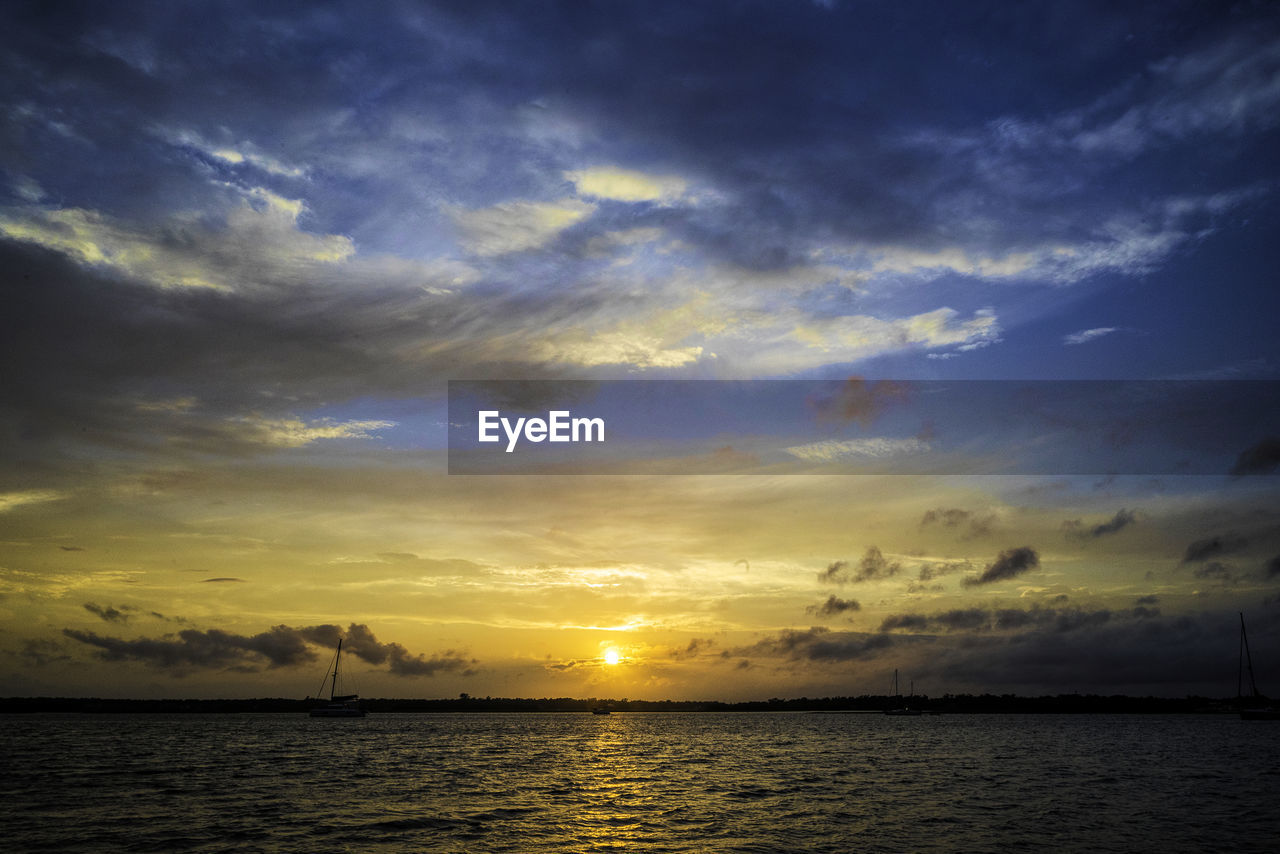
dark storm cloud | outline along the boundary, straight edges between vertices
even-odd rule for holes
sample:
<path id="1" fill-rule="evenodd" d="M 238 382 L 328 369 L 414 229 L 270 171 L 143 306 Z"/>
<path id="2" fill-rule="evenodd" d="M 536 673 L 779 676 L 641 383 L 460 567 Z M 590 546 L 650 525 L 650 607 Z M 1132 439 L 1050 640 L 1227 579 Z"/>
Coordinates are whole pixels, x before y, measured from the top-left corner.
<path id="1" fill-rule="evenodd" d="M 882 634 L 863 634 L 844 633 L 817 640 L 808 646 L 804 656 L 811 661 L 855 661 L 875 658 L 882 651 L 892 646 L 894 642 L 890 636 Z"/>
<path id="2" fill-rule="evenodd" d="M 933 618 L 948 630 L 955 631 L 969 630 L 986 625 L 989 620 L 988 614 L 982 609 L 971 608 L 973 609 L 954 609 L 937 615 Z"/>
<path id="3" fill-rule="evenodd" d="M 1234 612 L 1204 613 L 1173 618 L 1120 611 L 1103 620 L 1099 611 L 1089 615 L 1075 629 L 1063 631 L 1051 624 L 1013 633 L 960 638 L 953 642 L 934 643 L 927 661 L 915 671 L 918 679 L 943 675 L 976 691 L 1035 693 L 1060 693 L 1066 685 L 1083 692 L 1181 695 L 1190 690 L 1220 696 L 1234 689 L 1234 664 L 1224 668 L 1224 662 L 1235 662 L 1238 621 Z"/>
<path id="4" fill-rule="evenodd" d="M 1230 473 L 1236 475 L 1268 474 L 1274 472 L 1280 464 L 1280 438 L 1271 437 L 1263 440 L 1242 452 L 1233 466 Z"/>
<path id="5" fill-rule="evenodd" d="M 767 637 L 751 645 L 723 651 L 723 657 L 751 657 L 780 658 L 792 661 L 846 661 L 873 658 L 882 650 L 893 644 L 893 640 L 889 635 L 845 632 L 832 632 L 824 627 L 813 627 L 805 631 L 785 630 L 774 636 Z"/>
<path id="6" fill-rule="evenodd" d="M 83 606 L 86 610 L 95 615 L 108 622 L 118 622 L 123 623 L 128 621 L 131 615 L 125 612 L 133 609 L 128 606 L 122 606 L 118 609 L 109 605 L 104 607 L 93 603 L 85 603 Z"/>
<path id="7" fill-rule="evenodd" d="M 73 629 L 63 629 L 64 636 L 99 649 L 99 657 L 109 661 L 140 661 L 159 668 L 179 672 L 195 669 L 229 668 L 257 670 L 264 661 L 268 668 L 296 665 L 314 660 L 316 656 L 308 647 L 298 631 L 283 625 L 252 636 L 244 636 L 215 629 L 205 630 L 189 629 L 164 638 L 142 638 L 126 640 Z"/>
<path id="8" fill-rule="evenodd" d="M 829 596 L 827 600 L 820 605 L 807 606 L 804 612 L 821 616 L 835 616 L 850 611 L 857 611 L 861 609 L 860 603 L 855 600 L 844 600 L 837 597 L 833 594 Z"/>
<path id="9" fill-rule="evenodd" d="M 350 652 L 366 662 L 377 665 L 385 663 L 395 655 L 398 644 L 384 644 L 379 642 L 367 626 L 360 624 L 351 624 L 346 633 L 345 648 Z"/>
<path id="10" fill-rule="evenodd" d="M 237 142 L 235 134 L 278 142 L 290 159 L 339 171 L 361 145 L 391 165 L 385 171 L 363 169 L 363 194 L 412 211 L 422 153 L 408 145 L 396 118 L 429 116 L 453 132 L 431 136 L 432 154 L 469 168 L 424 170 L 441 198 L 497 197 L 481 176 L 501 175 L 511 195 L 528 196 L 555 186 L 545 173 L 511 157 L 520 135 L 497 127 L 515 116 L 568 115 L 590 128 L 596 159 L 606 160 L 615 140 L 638 158 L 707 179 L 728 196 L 726 205 L 643 211 L 693 245 L 746 266 L 780 267 L 803 257 L 807 235 L 935 244 L 947 221 L 982 198 L 983 216 L 953 220 L 969 243 L 1016 242 L 1075 227 L 1070 212 L 1091 213 L 1084 191 L 1109 179 L 1118 114 L 1135 97 L 1160 105 L 1160 115 L 1143 106 L 1125 156 L 1155 140 L 1170 147 L 1215 118 L 1185 128 L 1176 121 L 1209 94 L 1194 89 L 1190 106 L 1177 100 L 1175 75 L 1150 69 L 1239 30 L 1253 33 L 1219 64 L 1263 41 L 1270 15 L 1254 9 L 1242 24 L 1202 6 L 1170 10 L 1100 3 L 1044 9 L 982 2 L 944 7 L 709 3 L 521 4 L 479 3 L 412 6 L 338 5 L 317 16 L 306 4 L 220 6 L 186 15 L 164 14 L 163 6 L 117 11 L 109 4 L 58 14 L 12 13 L 9 42 L 27 75 L 9 83 L 9 98 L 37 108 L 15 146 L 50 190 L 97 185 L 115 207 L 134 206 L 126 187 L 175 202 L 193 188 L 193 170 L 241 181 L 270 175 L 251 160 L 233 166 L 192 145 L 158 146 L 135 128 L 189 126 L 215 142 Z M 94 157 L 67 158 L 77 147 L 55 129 L 73 115 L 76 136 L 154 171 L 146 179 L 94 169 Z M 1244 78 L 1236 114 L 1221 117 L 1222 130 L 1265 126 L 1268 102 L 1257 72 Z M 1038 120 L 1055 109 L 1069 113 L 1057 125 Z M 227 115 L 235 115 L 242 127 L 224 131 Z M 1113 94 L 1114 81 L 1140 80 Z M 51 167 L 60 155 L 65 178 Z"/>
<path id="11" fill-rule="evenodd" d="M 1098 524 L 1090 528 L 1086 528 L 1080 520 L 1072 520 L 1064 523 L 1063 527 L 1070 536 L 1081 539 L 1094 539 L 1116 533 L 1135 523 L 1137 518 L 1134 512 L 1121 508 L 1111 519 L 1106 522 Z"/>
<path id="12" fill-rule="evenodd" d="M 1239 551 L 1248 545 L 1248 540 L 1233 532 L 1201 539 L 1193 542 L 1186 547 L 1181 563 L 1202 562 L 1210 558 L 1233 553 Z"/>
<path id="13" fill-rule="evenodd" d="M 159 638 L 120 639 L 68 628 L 62 631 L 66 637 L 97 648 L 99 657 L 109 661 L 138 661 L 179 675 L 198 669 L 234 669 L 252 672 L 267 668 L 293 666 L 317 660 L 311 645 L 332 648 L 345 636 L 344 650 L 374 665 L 386 664 L 388 672 L 401 676 L 432 676 L 442 672 L 465 671 L 470 661 L 451 650 L 430 657 L 411 653 L 398 643 L 380 643 L 366 625 L 352 624 L 345 633 L 338 626 L 327 625 L 299 628 L 280 625 L 256 635 L 246 636 L 215 629 L 204 630 L 188 629 Z"/>
<path id="14" fill-rule="evenodd" d="M 1129 213 L 1130 201 L 1106 197 L 1113 167 L 1148 185 L 1154 180 L 1066 138 L 1045 115 L 1106 142 L 1110 120 L 1084 108 L 1101 98 L 1118 111 L 1131 94 L 1112 92 L 1115 80 L 1142 79 L 1139 90 L 1177 117 L 1190 109 L 1167 92 L 1173 73 L 1150 69 L 1216 45 L 1201 65 L 1246 84 L 1224 128 L 1240 135 L 1272 114 L 1256 74 L 1226 75 L 1258 45 L 1239 35 L 1266 28 L 1196 9 L 1180 10 L 1181 27 L 1164 26 L 1168 12 L 1095 3 L 1076 15 L 997 3 L 935 8 L 711 3 L 341 5 L 319 14 L 305 4 L 229 4 L 178 15 L 159 3 L 121 8 L 114 4 L 5 7 L 0 34 L 10 62 L 0 80 L 8 199 L 74 245 L 75 227 L 52 215 L 83 211 L 84 221 L 225 279 L 226 291 L 172 287 L 167 268 L 156 287 L 10 243 L 3 245 L 6 305 L 0 335 L 7 372 L 0 455 L 22 440 L 51 455 L 70 439 L 130 450 L 249 453 L 259 444 L 238 417 L 349 399 L 354 393 L 407 398 L 464 364 L 473 378 L 567 374 L 532 352 L 524 332 L 601 312 L 626 313 L 632 298 L 595 285 L 595 269 L 573 267 L 572 249 L 621 226 L 657 226 L 714 260 L 772 270 L 812 261 L 815 244 L 888 243 L 919 251 L 958 241 L 975 256 L 1076 239 L 1109 213 Z M 687 204 L 597 202 L 595 212 L 518 269 L 478 259 L 470 293 L 454 294 L 451 274 L 326 267 L 272 254 L 276 243 L 347 234 L 363 259 L 408 245 L 411 257 L 450 250 L 417 242 L 453 229 L 449 213 L 423 205 L 427 198 L 474 210 L 516 198 L 557 199 L 573 192 L 565 173 L 589 162 L 676 173 L 714 190 Z M 303 226 L 288 232 L 222 227 L 257 189 L 309 202 Z M 892 400 L 893 384 L 863 382 L 831 401 L 836 417 L 862 422 Z M 198 401 L 184 414 L 136 405 L 176 390 Z M 1166 148 L 1193 133 L 1140 111 Z M 14 194 L 22 178 L 44 188 L 35 202 Z"/>
<path id="15" fill-rule="evenodd" d="M 344 401 L 356 393 L 420 399 L 452 365 L 465 364 L 473 377 L 513 370 L 503 355 L 488 348 L 483 330 L 471 341 L 459 330 L 483 327 L 507 312 L 497 308 L 505 298 L 495 297 L 493 316 L 446 297 L 429 297 L 396 284 L 375 284 L 356 290 L 296 283 L 286 297 L 216 291 L 204 288 L 160 288 L 79 266 L 53 252 L 0 239 L 0 267 L 9 272 L 1 284 L 7 308 L 0 316 L 0 356 L 7 366 L 0 420 L 0 461 L 20 466 L 41 455 L 54 460 L 72 444 L 88 442 L 118 450 L 169 455 L 209 453 L 237 456 L 273 448 L 272 421 L 318 405 Z M 530 298 L 510 296 L 512 317 L 535 318 L 552 309 L 553 297 Z M 429 355 L 406 357 L 409 352 L 428 353 L 419 342 L 433 340 Z M 538 369 L 526 366 L 521 373 L 537 375 Z"/>
<path id="16" fill-rule="evenodd" d="M 362 660 L 375 665 L 387 664 L 389 673 L 400 676 L 433 676 L 439 672 L 461 671 L 467 667 L 469 661 L 451 649 L 428 658 L 421 654 L 413 654 L 397 642 L 379 642 L 367 625 L 352 623 L 346 631 L 344 649 L 354 654 Z"/>
<path id="17" fill-rule="evenodd" d="M 1280 554 L 1270 559 L 1265 566 L 1265 575 L 1267 579 L 1271 579 L 1280 576 Z"/>
<path id="18" fill-rule="evenodd" d="M 881 633 L 894 631 L 917 632 L 965 633 L 994 631 L 1003 632 L 1016 631 L 1031 628 L 1059 633 L 1076 631 L 1105 624 L 1114 619 L 1148 619 L 1159 615 L 1159 610 L 1140 606 L 1129 610 L 1066 608 L 1036 606 L 1028 609 L 1014 608 L 978 608 L 956 609 L 930 614 L 909 613 L 890 615 L 883 620 L 879 628 Z"/>
<path id="19" fill-rule="evenodd" d="M 930 625 L 929 618 L 923 615 L 913 614 L 901 614 L 885 617 L 880 626 L 879 631 L 886 632 L 901 629 L 912 631 L 925 631 Z"/>
<path id="20" fill-rule="evenodd" d="M 339 640 L 343 639 L 344 633 L 341 627 L 333 624 L 325 624 L 317 626 L 306 627 L 298 629 L 299 634 L 309 643 L 332 649 L 337 647 Z"/>
<path id="21" fill-rule="evenodd" d="M 967 586 L 987 584 L 1016 577 L 1039 566 L 1039 556 L 1032 548 L 1024 546 L 1000 552 L 995 561 L 987 565 L 983 572 L 975 578 L 966 578 L 963 583 Z"/>

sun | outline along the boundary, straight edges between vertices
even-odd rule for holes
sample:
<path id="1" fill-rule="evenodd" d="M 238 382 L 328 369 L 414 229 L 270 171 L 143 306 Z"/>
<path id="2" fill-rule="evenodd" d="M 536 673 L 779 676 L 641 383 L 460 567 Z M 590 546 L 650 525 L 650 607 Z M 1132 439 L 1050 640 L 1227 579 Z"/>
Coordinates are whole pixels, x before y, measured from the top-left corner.
<path id="1" fill-rule="evenodd" d="M 621 654 L 617 649 L 611 648 L 606 650 L 603 657 L 604 661 L 607 665 L 617 665 L 621 659 Z"/>

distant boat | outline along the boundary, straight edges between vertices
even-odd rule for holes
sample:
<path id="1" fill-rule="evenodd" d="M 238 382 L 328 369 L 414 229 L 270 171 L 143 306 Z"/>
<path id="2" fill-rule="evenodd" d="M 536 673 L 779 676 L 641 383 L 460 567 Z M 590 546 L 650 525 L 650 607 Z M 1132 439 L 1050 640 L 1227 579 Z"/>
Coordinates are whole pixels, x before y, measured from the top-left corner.
<path id="1" fill-rule="evenodd" d="M 311 717 L 363 717 L 367 714 L 359 705 L 359 698 L 357 694 L 336 695 L 340 659 L 342 648 L 342 642 L 340 638 L 333 664 L 331 675 L 327 673 L 325 681 L 330 682 L 330 696 L 327 705 L 312 708 L 309 713 Z"/>
<path id="2" fill-rule="evenodd" d="M 1280 710 L 1273 705 L 1268 704 L 1267 698 L 1259 693 L 1255 681 L 1244 618 L 1241 611 L 1240 616 L 1240 654 L 1238 666 L 1237 695 L 1237 703 L 1240 717 L 1245 720 L 1280 720 Z M 1243 696 L 1243 673 L 1247 665 L 1251 694 L 1249 698 Z"/>
<path id="3" fill-rule="evenodd" d="M 608 715 L 612 713 L 609 709 L 601 708 L 597 707 L 592 709 L 592 714 L 597 715 Z"/>
<path id="4" fill-rule="evenodd" d="M 890 716 L 922 716 L 922 710 L 910 708 L 909 703 L 899 707 L 884 710 L 884 714 Z M 895 699 L 901 700 L 901 695 L 899 691 L 898 678 L 898 671 L 895 667 L 894 673 L 893 690 Z M 914 691 L 912 687 L 912 696 L 914 696 Z"/>

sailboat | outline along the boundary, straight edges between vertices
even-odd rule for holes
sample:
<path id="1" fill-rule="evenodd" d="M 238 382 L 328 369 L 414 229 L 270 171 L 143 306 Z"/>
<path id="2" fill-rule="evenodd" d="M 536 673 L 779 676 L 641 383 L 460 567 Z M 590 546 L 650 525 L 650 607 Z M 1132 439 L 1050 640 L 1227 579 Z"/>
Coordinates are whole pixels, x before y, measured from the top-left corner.
<path id="1" fill-rule="evenodd" d="M 887 709 L 884 712 L 885 715 L 894 716 L 921 716 L 923 712 L 919 709 L 914 709 L 909 707 L 909 705 L 903 705 L 903 707 Z M 898 682 L 898 671 L 895 667 L 894 674 L 893 689 L 895 698 L 901 699 Z M 911 694 L 914 695 L 913 689 Z"/>
<path id="2" fill-rule="evenodd" d="M 327 672 L 325 681 L 330 683 L 330 695 L 327 705 L 312 708 L 309 713 L 311 717 L 366 717 L 366 712 L 360 708 L 358 694 L 336 695 L 340 659 L 342 652 L 342 641 L 340 637 L 334 660 L 331 675 Z"/>
<path id="3" fill-rule="evenodd" d="M 1265 705 L 1267 699 L 1258 692 L 1254 675 L 1243 614 L 1240 612 L 1240 655 L 1238 667 L 1237 692 L 1237 701 L 1240 717 L 1245 720 L 1280 720 L 1280 710 L 1272 705 Z M 1246 699 L 1243 695 L 1243 674 L 1246 664 L 1252 696 Z"/>

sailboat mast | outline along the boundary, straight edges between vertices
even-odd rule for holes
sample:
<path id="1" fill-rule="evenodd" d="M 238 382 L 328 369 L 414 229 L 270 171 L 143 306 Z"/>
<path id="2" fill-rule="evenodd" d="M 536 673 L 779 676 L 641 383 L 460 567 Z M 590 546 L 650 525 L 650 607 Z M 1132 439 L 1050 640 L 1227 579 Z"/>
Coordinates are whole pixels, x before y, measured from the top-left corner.
<path id="1" fill-rule="evenodd" d="M 893 689 L 895 697 L 900 696 L 899 687 L 899 683 L 898 670 L 899 669 L 895 668 L 894 673 L 894 682 Z"/>
<path id="2" fill-rule="evenodd" d="M 332 679 L 330 701 L 333 702 L 336 694 L 336 684 L 342 647 L 342 639 L 340 638 L 338 643 Z"/>
<path id="3" fill-rule="evenodd" d="M 1241 632 L 1241 644 L 1244 655 L 1244 660 L 1247 664 L 1250 681 L 1252 696 L 1255 697 L 1259 696 L 1256 685 L 1247 638 L 1247 633 L 1242 611 L 1240 612 Z M 1241 691 L 1240 676 L 1238 672 L 1238 697 Z"/>

